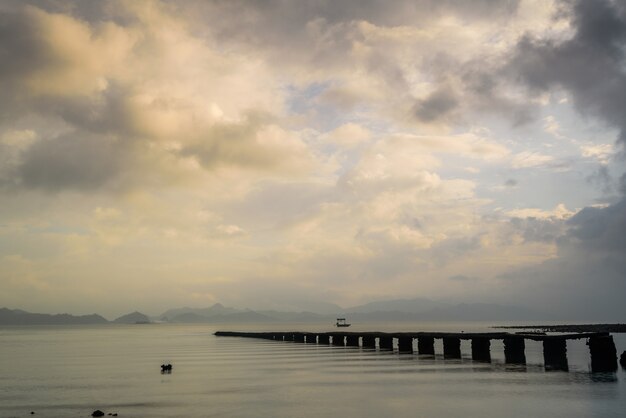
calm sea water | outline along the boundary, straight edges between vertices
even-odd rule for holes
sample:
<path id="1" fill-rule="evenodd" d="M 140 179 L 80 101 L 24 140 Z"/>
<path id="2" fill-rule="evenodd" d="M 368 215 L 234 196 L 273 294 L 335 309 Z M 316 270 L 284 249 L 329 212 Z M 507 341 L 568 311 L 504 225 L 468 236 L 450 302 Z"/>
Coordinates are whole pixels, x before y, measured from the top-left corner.
<path id="1" fill-rule="evenodd" d="M 0 328 L 0 417 L 30 417 L 31 410 L 39 417 L 88 417 L 95 408 L 124 417 L 340 417 L 344 418 L 359 417 L 626 417 L 626 372 L 620 368 L 617 373 L 593 374 L 589 373 L 589 353 L 583 341 L 568 343 L 569 372 L 544 371 L 541 343 L 527 343 L 527 366 L 506 366 L 501 343 L 492 343 L 492 363 L 486 364 L 471 361 L 469 342 L 462 342 L 463 359 L 445 361 L 440 354 L 433 358 L 372 350 L 213 336 L 216 330 L 266 330 L 333 331 L 328 325 L 296 325 L 232 326 L 151 324 L 133 325 L 18 327 Z M 379 324 L 362 328 L 367 331 L 486 330 L 481 324 L 402 324 L 393 326 Z M 616 334 L 616 343 L 619 353 L 626 349 L 625 334 Z M 174 364 L 173 374 L 161 375 L 160 364 L 166 362 Z M 435 351 L 443 353 L 439 341 Z"/>

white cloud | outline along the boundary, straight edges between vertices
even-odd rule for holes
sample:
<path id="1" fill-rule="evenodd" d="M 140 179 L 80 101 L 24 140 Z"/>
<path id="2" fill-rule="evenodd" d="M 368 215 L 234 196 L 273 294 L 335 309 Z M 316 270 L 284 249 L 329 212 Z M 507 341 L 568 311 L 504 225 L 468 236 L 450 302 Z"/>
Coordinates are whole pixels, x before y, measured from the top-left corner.
<path id="1" fill-rule="evenodd" d="M 589 145 L 582 145 L 580 148 L 583 157 L 592 158 L 603 164 L 606 164 L 614 154 L 615 150 L 612 144 L 593 144 Z"/>
<path id="2" fill-rule="evenodd" d="M 327 134 L 323 135 L 322 140 L 324 140 L 342 147 L 351 148 L 355 147 L 372 138 L 372 134 L 369 130 L 358 124 L 350 122 L 342 125 Z"/>
<path id="3" fill-rule="evenodd" d="M 559 203 L 554 209 L 548 211 L 537 208 L 526 208 L 510 210 L 505 212 L 507 216 L 511 217 L 520 218 L 554 219 L 558 219 L 563 220 L 567 219 L 573 216 L 577 212 L 567 209 L 563 203 Z"/>
<path id="4" fill-rule="evenodd" d="M 520 169 L 554 165 L 562 148 L 554 146 L 548 156 L 531 148 L 532 138 L 574 131 L 567 101 L 541 123 L 529 123 L 553 106 L 554 91 L 536 94 L 502 76 L 502 65 L 523 36 L 556 42 L 573 33 L 565 17 L 553 18 L 558 5 L 554 1 L 488 2 L 345 2 L 281 3 L 268 8 L 255 1 L 235 0 L 228 2 L 100 2 L 68 8 L 57 2 L 24 6 L 20 3 L 0 6 L 0 49 L 9 57 L 0 70 L 0 281 L 9 289 L 0 296 L 0 304 L 25 302 L 50 307 L 72 303 L 75 309 L 127 310 L 135 302 L 134 293 L 152 289 L 145 307 L 232 300 L 245 303 L 258 294 L 270 300 L 272 291 L 287 297 L 314 295 L 337 303 L 384 294 L 451 295 L 450 277 L 462 273 L 487 285 L 502 271 L 555 257 L 554 230 L 574 213 L 566 208 L 585 198 L 565 191 L 556 209 L 546 211 L 546 170 L 532 170 L 533 181 L 518 181 Z M 589 144 L 580 147 L 581 156 L 609 165 L 614 149 L 607 144 Z M 492 207 L 515 207 L 507 198 L 537 206 L 501 212 Z M 509 185 L 508 192 L 491 195 L 493 183 Z"/>
<path id="5" fill-rule="evenodd" d="M 517 169 L 522 168 L 528 168 L 544 166 L 554 161 L 554 158 L 551 156 L 532 151 L 524 151 L 513 155 L 511 162 L 512 167 Z"/>

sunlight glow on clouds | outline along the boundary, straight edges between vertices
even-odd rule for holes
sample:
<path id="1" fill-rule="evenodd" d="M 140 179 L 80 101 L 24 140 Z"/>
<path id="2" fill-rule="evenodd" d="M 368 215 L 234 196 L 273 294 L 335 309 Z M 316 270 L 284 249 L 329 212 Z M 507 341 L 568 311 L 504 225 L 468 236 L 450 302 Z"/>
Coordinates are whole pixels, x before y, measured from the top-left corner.
<path id="1" fill-rule="evenodd" d="M 499 301 L 516 296 L 527 305 L 539 304 L 532 296 L 532 280 L 560 285 L 568 279 L 553 266 L 574 260 L 582 250 L 603 273 L 602 255 L 613 256 L 617 242 L 601 224 L 623 228 L 623 159 L 626 77 L 623 65 L 626 40 L 626 8 L 618 2 L 518 0 L 361 2 L 148 1 L 10 1 L 0 4 L 0 238 L 0 305 L 35 310 L 117 313 L 138 309 L 156 312 L 173 306 L 219 302 L 245 307 L 276 306 L 288 299 L 351 304 L 377 299 L 420 296 L 475 301 Z M 472 290 L 453 277 L 472 277 Z M 606 244 L 589 252 L 588 241 Z M 601 179 L 604 187 L 584 179 Z M 571 301 L 581 296 L 573 287 Z"/>

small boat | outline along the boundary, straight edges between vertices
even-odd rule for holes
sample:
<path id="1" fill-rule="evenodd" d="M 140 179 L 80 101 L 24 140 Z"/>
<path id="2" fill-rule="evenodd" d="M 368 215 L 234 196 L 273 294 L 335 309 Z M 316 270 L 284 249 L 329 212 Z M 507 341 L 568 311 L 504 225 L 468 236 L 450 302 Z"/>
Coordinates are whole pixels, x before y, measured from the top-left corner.
<path id="1" fill-rule="evenodd" d="M 352 324 L 347 323 L 345 318 L 337 318 L 337 321 L 335 325 L 337 327 L 348 327 Z"/>

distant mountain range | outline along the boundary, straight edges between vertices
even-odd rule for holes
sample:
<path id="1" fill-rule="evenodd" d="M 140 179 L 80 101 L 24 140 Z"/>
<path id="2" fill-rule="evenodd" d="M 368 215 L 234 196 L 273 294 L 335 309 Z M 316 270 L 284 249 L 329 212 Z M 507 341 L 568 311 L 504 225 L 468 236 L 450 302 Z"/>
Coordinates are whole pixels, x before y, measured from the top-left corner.
<path id="1" fill-rule="evenodd" d="M 36 313 L 31 313 L 16 309 L 17 310 L 12 310 L 5 308 L 0 308 L 0 325 L 49 325 L 72 324 L 99 324 L 108 323 L 109 321 L 97 314 L 78 316 L 67 314 L 55 314 L 55 315 Z"/>
<path id="2" fill-rule="evenodd" d="M 559 319 L 522 307 L 480 303 L 466 303 L 456 304 L 433 301 L 428 299 L 418 298 L 373 302 L 345 309 L 337 307 L 334 312 L 328 313 L 331 304 L 321 304 L 323 312 L 311 312 L 307 311 L 293 312 L 241 309 L 226 307 L 219 303 L 205 308 L 191 308 L 187 307 L 171 309 L 158 316 L 150 317 L 137 311 L 120 317 L 111 322 L 115 323 L 132 324 L 156 322 L 183 323 L 260 323 L 279 322 L 296 323 L 333 322 L 338 316 L 347 317 L 349 321 L 355 323 L 376 322 L 433 321 L 492 321 L 499 323 L 507 321 L 530 321 Z M 104 324 L 110 322 L 98 314 L 79 316 L 67 314 L 50 315 L 0 308 L 0 325 L 93 324 Z"/>
<path id="3" fill-rule="evenodd" d="M 146 315 L 142 313 L 136 311 L 131 313 L 124 315 L 118 318 L 113 321 L 114 323 L 131 324 L 138 324 L 149 323 L 151 322 L 150 318 Z"/>

